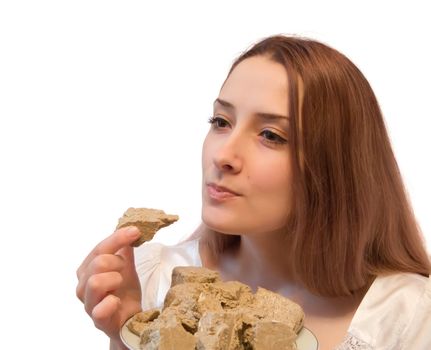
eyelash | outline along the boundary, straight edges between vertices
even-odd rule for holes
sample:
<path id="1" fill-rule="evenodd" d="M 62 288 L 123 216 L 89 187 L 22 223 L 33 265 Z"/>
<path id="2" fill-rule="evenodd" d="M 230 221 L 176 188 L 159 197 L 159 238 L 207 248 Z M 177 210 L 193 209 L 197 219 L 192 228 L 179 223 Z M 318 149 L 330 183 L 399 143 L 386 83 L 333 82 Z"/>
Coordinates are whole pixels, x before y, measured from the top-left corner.
<path id="1" fill-rule="evenodd" d="M 209 118 L 208 122 L 214 127 L 220 127 L 222 126 L 216 124 L 219 122 L 223 122 L 227 124 L 229 123 L 224 119 L 220 117 L 214 116 L 213 116 Z"/>
<path id="2" fill-rule="evenodd" d="M 275 137 L 276 140 L 272 140 L 267 138 L 268 137 L 264 137 L 264 141 L 272 145 L 283 145 L 287 143 L 288 141 L 279 135 L 267 129 L 265 129 L 258 135 L 262 135 L 265 133 L 269 133 L 270 137 Z M 215 116 L 211 116 L 208 121 L 212 126 L 213 128 L 217 129 L 226 127 L 229 123 L 228 121 L 223 118 Z M 226 125 L 222 126 L 219 123 L 221 122 L 225 124 Z"/>

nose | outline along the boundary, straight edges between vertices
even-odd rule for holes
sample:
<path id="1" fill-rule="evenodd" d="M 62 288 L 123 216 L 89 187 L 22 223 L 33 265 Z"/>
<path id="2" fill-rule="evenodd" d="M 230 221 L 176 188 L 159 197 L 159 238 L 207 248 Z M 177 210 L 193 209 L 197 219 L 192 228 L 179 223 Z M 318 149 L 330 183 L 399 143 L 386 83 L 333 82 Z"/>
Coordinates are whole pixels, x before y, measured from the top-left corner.
<path id="1" fill-rule="evenodd" d="M 214 154 L 213 161 L 215 165 L 220 171 L 225 172 L 234 173 L 238 173 L 242 170 L 243 164 L 243 154 L 242 150 L 243 146 L 241 143 L 240 136 L 233 132 L 229 136 L 222 140 L 221 140 L 218 148 Z"/>

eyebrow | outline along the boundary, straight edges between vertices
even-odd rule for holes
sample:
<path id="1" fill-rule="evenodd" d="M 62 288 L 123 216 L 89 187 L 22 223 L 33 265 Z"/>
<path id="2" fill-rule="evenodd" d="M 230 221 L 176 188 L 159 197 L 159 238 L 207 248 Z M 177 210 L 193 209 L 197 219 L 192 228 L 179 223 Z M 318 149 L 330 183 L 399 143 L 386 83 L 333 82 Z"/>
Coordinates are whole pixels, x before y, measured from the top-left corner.
<path id="1" fill-rule="evenodd" d="M 278 114 L 261 112 L 257 112 L 253 114 L 260 118 L 270 120 L 282 119 L 286 119 L 289 120 L 288 116 Z M 216 104 L 219 104 L 228 109 L 235 111 L 235 106 L 231 103 L 227 101 L 218 98 L 214 101 L 214 108 Z"/>

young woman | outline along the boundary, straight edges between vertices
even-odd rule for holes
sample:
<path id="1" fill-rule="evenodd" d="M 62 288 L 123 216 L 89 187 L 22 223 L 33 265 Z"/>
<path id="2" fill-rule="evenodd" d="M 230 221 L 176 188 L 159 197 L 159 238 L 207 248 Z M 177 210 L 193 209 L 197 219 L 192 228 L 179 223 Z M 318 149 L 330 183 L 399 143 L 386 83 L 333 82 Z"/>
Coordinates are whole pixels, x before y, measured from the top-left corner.
<path id="1" fill-rule="evenodd" d="M 319 349 L 431 349 L 431 302 L 430 261 L 406 194 L 377 101 L 369 84 L 359 70 L 343 55 L 322 43 L 297 37 L 272 36 L 257 43 L 235 61 L 214 103 L 214 113 L 210 120 L 211 126 L 203 146 L 202 223 L 190 239 L 173 247 L 149 242 L 137 249 L 135 258 L 129 245 L 138 235 L 133 228 L 119 230 L 96 246 L 79 268 L 77 293 L 96 326 L 111 337 L 111 349 L 123 349 L 118 333 L 123 322 L 142 309 L 161 305 L 169 285 L 172 268 L 179 265 L 196 265 L 218 270 L 225 280 L 240 280 L 254 288 L 261 286 L 290 298 L 300 304 L 305 312 L 305 325 L 318 337 Z"/>

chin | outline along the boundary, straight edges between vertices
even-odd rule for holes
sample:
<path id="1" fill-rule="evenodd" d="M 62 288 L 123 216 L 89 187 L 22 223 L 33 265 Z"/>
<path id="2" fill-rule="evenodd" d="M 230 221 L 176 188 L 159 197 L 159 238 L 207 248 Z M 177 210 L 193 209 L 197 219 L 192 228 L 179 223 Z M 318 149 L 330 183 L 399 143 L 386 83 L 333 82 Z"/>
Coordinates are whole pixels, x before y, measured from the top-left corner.
<path id="1" fill-rule="evenodd" d="M 236 235 L 240 235 L 241 232 L 244 232 L 244 228 L 239 221 L 231 217 L 231 218 L 226 215 L 219 215 L 222 213 L 215 213 L 211 210 L 207 210 L 203 209 L 202 212 L 202 220 L 205 225 L 211 230 L 225 234 Z"/>

